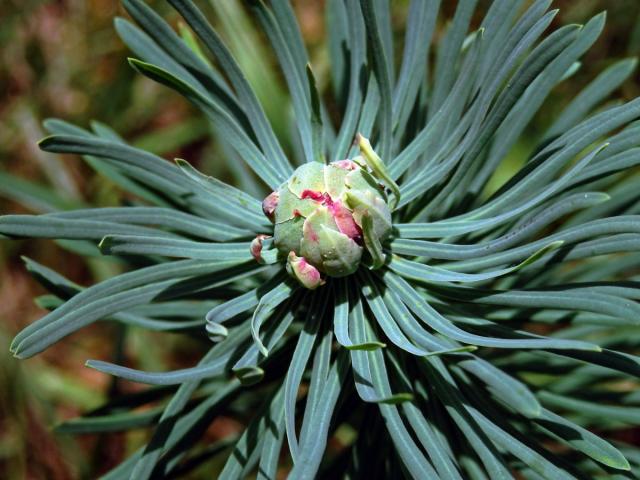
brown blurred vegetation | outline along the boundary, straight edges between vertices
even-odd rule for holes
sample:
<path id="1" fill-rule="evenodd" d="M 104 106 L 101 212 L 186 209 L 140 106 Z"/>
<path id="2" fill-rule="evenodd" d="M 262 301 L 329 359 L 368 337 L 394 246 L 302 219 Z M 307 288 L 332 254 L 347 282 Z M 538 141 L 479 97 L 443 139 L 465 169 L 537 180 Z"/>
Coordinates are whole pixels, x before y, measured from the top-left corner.
<path id="1" fill-rule="evenodd" d="M 129 141 L 168 157 L 183 156 L 210 173 L 228 175 L 223 162 L 211 160 L 221 155 L 207 137 L 208 125 L 183 99 L 168 90 L 134 74 L 125 61 L 129 53 L 115 33 L 112 22 L 115 15 L 127 16 L 116 0 L 0 0 L 0 170 L 51 187 L 71 203 L 99 206 L 120 205 L 127 196 L 111 183 L 99 177 L 78 158 L 40 153 L 35 143 L 45 135 L 40 121 L 55 116 L 86 127 L 93 118 L 111 126 Z M 116 464 L 144 438 L 144 433 L 72 437 L 53 434 L 53 425 L 97 406 L 114 391 L 135 388 L 130 384 L 122 385 L 82 365 L 87 358 L 112 358 L 120 327 L 98 323 L 67 339 L 36 358 L 20 363 L 8 354 L 8 342 L 19 330 L 45 313 L 33 304 L 33 298 L 45 292 L 26 274 L 19 256 L 25 255 L 55 269 L 79 284 L 88 285 L 111 275 L 115 267 L 96 258 L 81 258 L 48 241 L 0 242 L 0 479 L 45 479 L 92 478 Z M 640 3 L 636 0 L 556 0 L 555 7 L 561 9 L 554 25 L 585 21 L 590 16 L 606 8 L 609 14 L 606 30 L 571 81 L 560 85 L 528 131 L 532 140 L 582 87 L 611 62 L 640 52 Z M 123 356 L 135 359 L 135 367 L 157 370 L 195 362 L 188 345 L 175 336 L 135 332 L 125 341 Z M 325 30 L 321 2 L 301 0 L 294 2 L 318 77 L 328 79 L 328 57 L 322 43 Z M 0 214 L 31 212 L 19 203 L 0 198 Z M 640 94 L 638 75 L 623 86 L 621 95 L 628 100 Z M 398 1 L 394 19 L 400 36 L 408 1 Z M 175 25 L 178 19 L 165 2 L 155 0 L 150 2 Z M 443 10 L 451 15 L 457 2 L 443 1 Z"/>

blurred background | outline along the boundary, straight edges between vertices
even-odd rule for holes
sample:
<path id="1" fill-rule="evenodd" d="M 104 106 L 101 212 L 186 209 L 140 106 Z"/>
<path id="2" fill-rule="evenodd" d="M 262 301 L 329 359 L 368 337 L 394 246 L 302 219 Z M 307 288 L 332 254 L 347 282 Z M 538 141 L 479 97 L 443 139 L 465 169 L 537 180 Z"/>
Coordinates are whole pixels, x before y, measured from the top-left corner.
<path id="1" fill-rule="evenodd" d="M 46 154 L 38 150 L 37 141 L 45 136 L 41 121 L 56 116 L 86 128 L 94 119 L 111 126 L 129 142 L 170 159 L 179 155 L 209 174 L 232 181 L 237 172 L 227 170 L 223 153 L 209 137 L 208 123 L 180 96 L 134 73 L 125 60 L 129 53 L 112 26 L 114 16 L 127 16 L 117 0 L 0 0 L 0 213 L 35 213 L 85 206 L 115 206 L 127 202 L 127 194 L 107 180 L 98 176 L 78 157 Z M 190 344 L 178 336 L 130 330 L 124 339 L 120 326 L 104 323 L 86 328 L 33 359 L 20 362 L 8 354 L 9 341 L 19 330 L 45 313 L 33 299 L 45 293 L 27 274 L 20 256 L 27 256 L 54 269 L 81 285 L 89 285 L 112 275 L 116 266 L 100 257 L 76 255 L 62 244 L 46 241 L 0 241 L 0 479 L 48 479 L 93 478 L 111 468 L 142 443 L 147 433 L 70 436 L 54 431 L 57 424 L 100 405 L 108 396 L 134 388 L 83 366 L 86 359 L 112 359 L 115 353 L 136 368 L 162 370 L 195 363 Z M 567 102 L 598 73 L 615 61 L 640 53 L 640 3 L 636 0 L 557 0 L 553 7 L 561 9 L 554 26 L 583 22 L 603 9 L 609 11 L 606 29 L 571 80 L 560 85 L 532 123 L 527 133 L 510 154 L 512 168 L 518 168 L 532 145 Z M 203 0 L 218 27 L 250 79 L 281 138 L 290 126 L 282 121 L 282 107 L 287 101 L 278 69 L 240 1 Z M 294 0 L 294 4 L 321 88 L 330 91 L 325 34 L 324 1 Z M 400 48 L 408 1 L 394 0 L 394 22 Z M 164 1 L 152 0 L 153 7 L 179 29 L 178 17 Z M 619 91 L 621 98 L 630 99 L 640 94 L 637 73 Z M 234 426 L 217 423 L 206 434 L 214 437 Z M 442 9 L 450 18 L 458 2 L 445 0 Z M 210 469 L 191 472 L 188 478 L 212 478 Z M 437 34 L 442 35 L 446 17 L 441 19 Z"/>

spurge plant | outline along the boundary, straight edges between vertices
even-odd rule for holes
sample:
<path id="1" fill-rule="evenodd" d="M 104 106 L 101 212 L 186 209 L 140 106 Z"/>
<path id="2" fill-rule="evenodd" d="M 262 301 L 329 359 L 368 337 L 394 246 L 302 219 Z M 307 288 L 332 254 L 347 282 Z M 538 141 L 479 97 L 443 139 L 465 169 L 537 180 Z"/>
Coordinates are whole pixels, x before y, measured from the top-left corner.
<path id="1" fill-rule="evenodd" d="M 505 159 L 555 85 L 567 82 L 604 27 L 604 13 L 581 25 L 567 25 L 544 35 L 555 15 L 548 1 L 499 0 L 477 13 L 475 0 L 460 1 L 439 42 L 432 44 L 440 0 L 413 0 L 409 7 L 401 57 L 398 62 L 389 4 L 383 0 L 329 0 L 326 9 L 332 88 L 318 90 L 293 10 L 286 0 L 245 2 L 276 55 L 292 103 L 279 113 L 291 126 L 291 138 L 278 137 L 235 57 L 200 10 L 189 0 L 169 0 L 188 26 L 179 35 L 141 0 L 123 2 L 136 25 L 118 17 L 115 28 L 138 58 L 128 60 L 136 71 L 179 92 L 204 113 L 227 157 L 218 159 L 242 172 L 239 189 L 202 174 L 182 159 L 172 163 L 129 145 L 108 127 L 95 123 L 92 132 L 55 119 L 44 122 L 51 135 L 39 144 L 44 151 L 81 154 L 92 167 L 135 196 L 128 206 L 0 217 L 2 235 L 83 241 L 70 244 L 90 256 L 97 243 L 102 254 L 114 256 L 129 270 L 85 289 L 30 259 L 26 267 L 49 291 L 49 313 L 17 334 L 11 348 L 17 358 L 29 358 L 93 321 L 108 320 L 136 327 L 195 336 L 206 351 L 197 366 L 168 372 L 146 371 L 89 359 L 87 366 L 152 388 L 108 403 L 96 413 L 63 424 L 63 430 L 84 432 L 153 427 L 151 439 L 104 478 L 142 479 L 175 476 L 210 458 L 226 458 L 220 478 L 274 478 L 281 471 L 293 478 L 552 478 L 622 478 L 640 470 L 640 449 L 624 441 L 625 429 L 640 424 L 638 386 L 639 295 L 640 190 L 634 168 L 640 161 L 640 98 L 624 103 L 603 103 L 633 71 L 635 60 L 615 62 L 567 104 L 511 178 L 494 189 L 496 172 L 510 171 Z M 206 446 L 197 440 L 214 419 L 227 415 L 246 425 L 238 434 Z"/>

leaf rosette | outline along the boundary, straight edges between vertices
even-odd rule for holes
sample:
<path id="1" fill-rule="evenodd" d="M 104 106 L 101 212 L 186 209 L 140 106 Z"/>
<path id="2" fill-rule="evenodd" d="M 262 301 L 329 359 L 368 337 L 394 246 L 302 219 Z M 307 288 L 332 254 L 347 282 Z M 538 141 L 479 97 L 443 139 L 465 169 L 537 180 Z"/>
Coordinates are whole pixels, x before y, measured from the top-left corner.
<path id="1" fill-rule="evenodd" d="M 138 26 L 119 18 L 115 27 L 138 58 L 129 61 L 138 72 L 181 93 L 207 116 L 237 181 L 235 187 L 201 173 L 182 159 L 174 163 L 129 144 L 104 125 L 93 123 L 91 131 L 53 119 L 44 123 L 51 135 L 39 144 L 47 152 L 81 154 L 89 165 L 132 194 L 131 206 L 75 209 L 36 188 L 20 192 L 42 215 L 0 216 L 0 235 L 13 238 L 53 238 L 66 248 L 113 263 L 108 271 L 126 271 L 86 288 L 29 259 L 26 268 L 52 293 L 37 300 L 51 311 L 18 334 L 10 346 L 16 357 L 29 358 L 95 321 L 108 320 L 139 329 L 184 333 L 205 352 L 197 365 L 170 371 L 143 370 L 91 359 L 88 366 L 131 381 L 161 386 L 119 400 L 65 426 L 66 431 L 96 432 L 158 425 L 150 442 L 105 477 L 144 479 L 175 476 L 192 464 L 225 455 L 221 478 L 276 478 L 286 468 L 292 478 L 395 478 L 400 472 L 414 478 L 608 478 L 620 470 L 640 471 L 640 453 L 621 432 L 640 425 L 639 352 L 640 193 L 636 171 L 640 161 L 640 98 L 614 104 L 605 101 L 634 72 L 635 59 L 616 61 L 570 102 L 547 130 L 527 129 L 555 86 L 569 79 L 604 27 L 605 14 L 545 34 L 557 13 L 547 1 L 498 0 L 485 9 L 475 0 L 457 2 L 452 21 L 436 36 L 438 1 L 410 1 L 403 49 L 397 48 L 396 24 L 385 1 L 333 0 L 326 2 L 332 91 L 314 78 L 290 1 L 246 2 L 263 32 L 247 43 L 227 34 L 228 45 L 191 0 L 169 0 L 185 21 L 180 35 L 141 0 L 125 0 L 125 6 Z M 266 60 L 252 79 L 238 61 L 248 43 L 258 49 L 265 37 L 271 43 L 281 70 L 268 78 L 283 78 L 291 97 L 291 111 L 277 107 L 278 130 L 250 82 L 265 86 Z M 247 426 L 237 437 L 199 449 L 197 439 L 217 416 L 230 416 Z M 527 134 L 528 156 L 513 147 Z M 228 2 L 211 2 L 217 13 L 229 12 Z M 496 172 L 509 178 L 495 186 Z M 237 23 L 222 21 L 218 30 Z"/>

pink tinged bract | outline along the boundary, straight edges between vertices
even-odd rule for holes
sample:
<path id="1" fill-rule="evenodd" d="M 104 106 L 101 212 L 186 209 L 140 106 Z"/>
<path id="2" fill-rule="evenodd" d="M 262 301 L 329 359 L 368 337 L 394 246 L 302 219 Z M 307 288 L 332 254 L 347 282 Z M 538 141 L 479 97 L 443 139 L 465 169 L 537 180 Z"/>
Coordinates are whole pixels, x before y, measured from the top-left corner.
<path id="1" fill-rule="evenodd" d="M 362 233 L 360 228 L 355 221 L 352 212 L 347 208 L 343 204 L 340 200 L 333 202 L 329 197 L 328 201 L 325 203 L 332 215 L 340 232 L 359 243 L 362 237 Z"/>
<path id="2" fill-rule="evenodd" d="M 346 170 L 355 170 L 360 167 L 353 161 L 348 159 L 344 160 L 336 161 L 331 164 L 335 166 Z"/>
<path id="3" fill-rule="evenodd" d="M 295 254 L 295 252 L 291 251 L 288 256 L 287 263 L 287 269 L 288 273 L 298 280 L 305 288 L 312 290 L 317 288 L 325 283 L 318 269 L 306 261 L 305 257 L 300 257 Z"/>
<path id="4" fill-rule="evenodd" d="M 263 212 L 272 222 L 274 221 L 275 211 L 279 202 L 279 193 L 276 191 L 274 191 L 265 198 L 262 203 L 262 208 Z"/>
<path id="5" fill-rule="evenodd" d="M 340 232 L 359 242 L 363 236 L 360 228 L 354 220 L 352 212 L 339 200 L 334 201 L 328 193 L 310 190 L 302 190 L 301 199 L 311 199 L 318 202 L 327 207 L 333 217 Z"/>
<path id="6" fill-rule="evenodd" d="M 257 262 L 261 264 L 265 263 L 262 256 L 263 240 L 271 237 L 268 235 L 260 234 L 255 237 L 252 241 L 250 245 L 250 252 Z"/>

